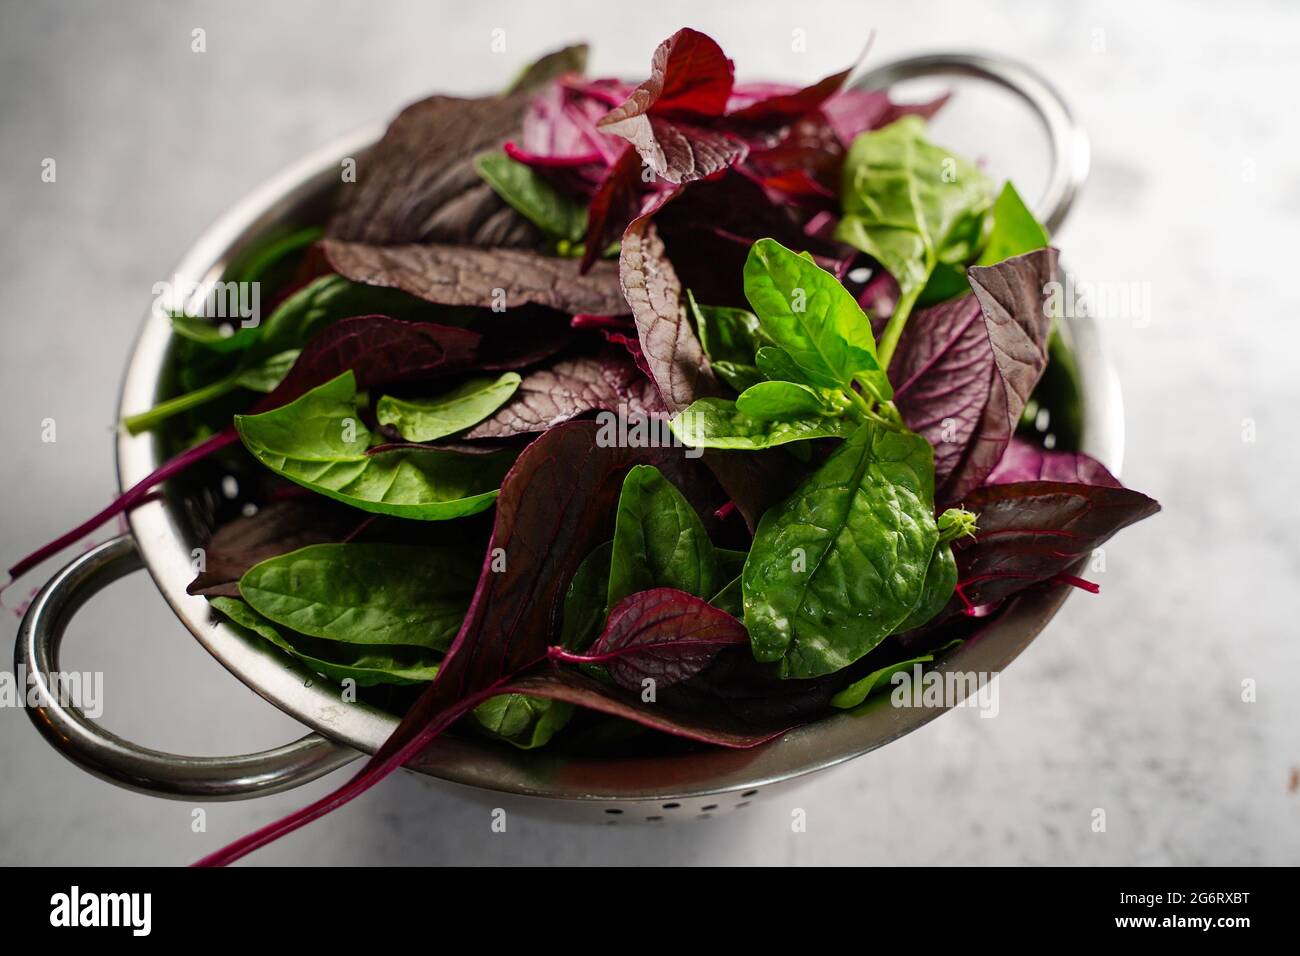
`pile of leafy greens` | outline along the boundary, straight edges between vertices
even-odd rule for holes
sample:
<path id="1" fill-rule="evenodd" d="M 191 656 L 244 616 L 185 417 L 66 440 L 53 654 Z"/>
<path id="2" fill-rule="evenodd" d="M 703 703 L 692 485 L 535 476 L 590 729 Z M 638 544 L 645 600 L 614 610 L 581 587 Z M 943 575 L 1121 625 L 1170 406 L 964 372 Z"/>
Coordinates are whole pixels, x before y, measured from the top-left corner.
<path id="1" fill-rule="evenodd" d="M 190 593 L 208 595 L 215 612 L 302 667 L 404 714 L 396 733 L 342 790 L 205 860 L 224 864 L 360 794 L 452 726 L 518 747 L 558 746 L 614 720 L 712 745 L 746 748 L 865 699 L 901 664 L 934 660 L 1026 589 L 1081 584 L 1070 569 L 1116 531 L 1159 508 L 1077 450 L 1078 390 L 1047 301 L 1058 253 L 1015 191 L 927 139 L 925 121 L 941 104 L 897 105 L 884 92 L 845 87 L 849 69 L 806 87 L 734 84 L 732 63 L 709 36 L 684 28 L 659 46 L 643 83 L 584 78 L 585 47 L 567 48 L 532 65 L 505 94 L 472 99 L 435 96 L 404 109 L 360 167 L 328 222 L 273 236 L 225 277 L 262 283 L 270 314 L 249 329 L 201 316 L 175 315 L 177 395 L 125 420 L 132 432 L 161 428 L 180 454 L 115 506 L 120 511 L 183 471 L 191 507 L 214 528 Z M 202 493 L 216 475 L 237 479 L 239 495 Z M 1059 434 L 1034 430 L 1046 412 L 1061 423 Z M 1034 391 L 1051 363 L 1051 393 Z"/>

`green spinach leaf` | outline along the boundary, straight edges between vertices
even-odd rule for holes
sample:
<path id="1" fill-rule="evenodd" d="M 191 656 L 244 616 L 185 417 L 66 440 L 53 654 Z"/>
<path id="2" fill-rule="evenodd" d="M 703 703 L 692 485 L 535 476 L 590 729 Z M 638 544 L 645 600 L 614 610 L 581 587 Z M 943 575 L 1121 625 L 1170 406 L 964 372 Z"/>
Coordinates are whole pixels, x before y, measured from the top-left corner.
<path id="1" fill-rule="evenodd" d="M 713 371 L 734 390 L 739 393 L 765 380 L 763 375 L 756 366 L 749 364 L 743 364 L 726 361 L 719 361 L 711 364 Z"/>
<path id="2" fill-rule="evenodd" d="M 472 711 L 473 718 L 483 730 L 493 737 L 509 743 L 521 749 L 533 749 L 544 745 L 568 723 L 575 709 L 571 703 L 516 693 L 508 693 L 489 698 Z"/>
<path id="3" fill-rule="evenodd" d="M 429 442 L 469 428 L 490 416 L 509 400 L 520 385 L 521 378 L 516 372 L 506 372 L 496 379 L 486 378 L 473 379 L 448 392 L 433 398 L 408 400 L 385 395 L 377 403 L 376 416 L 380 424 L 394 425 L 405 440 L 413 442 Z"/>
<path id="4" fill-rule="evenodd" d="M 563 606 L 560 644 L 567 650 L 578 652 L 585 651 L 599 635 L 605 624 L 612 553 L 614 544 L 612 540 L 599 545 L 582 561 L 568 587 Z"/>
<path id="5" fill-rule="evenodd" d="M 529 166 L 498 151 L 479 156 L 474 163 L 477 172 L 504 201 L 554 239 L 580 242 L 585 234 L 587 222 L 587 209 L 569 195 L 562 192 Z"/>
<path id="6" fill-rule="evenodd" d="M 479 576 L 479 563 L 456 546 L 420 547 L 373 543 L 334 543 L 313 545 L 258 563 L 241 576 L 239 587 L 242 598 L 262 616 L 305 635 L 354 644 L 398 644 L 446 651 L 460 626 Z"/>
<path id="7" fill-rule="evenodd" d="M 879 343 L 880 365 L 887 367 L 908 316 L 939 264 L 963 265 L 974 256 L 981 233 L 982 218 L 990 203 L 991 183 L 974 165 L 925 140 L 923 120 L 909 115 L 879 130 L 861 134 L 853 142 L 843 168 L 841 199 L 843 213 L 835 237 L 876 258 L 899 284 L 900 298 Z"/>
<path id="8" fill-rule="evenodd" d="M 737 397 L 735 405 L 738 412 L 760 421 L 782 421 L 825 414 L 830 410 L 828 405 L 812 387 L 788 381 L 767 381 L 752 386 Z"/>
<path id="9" fill-rule="evenodd" d="M 687 296 L 701 345 L 712 362 L 725 361 L 741 364 L 752 364 L 756 351 L 765 341 L 758 319 L 752 312 L 741 308 L 699 305 L 688 289 Z"/>
<path id="10" fill-rule="evenodd" d="M 628 595 L 657 587 L 674 588 L 702 598 L 714 595 L 719 586 L 715 551 L 700 518 L 681 492 L 652 465 L 635 465 L 624 479 L 617 510 L 606 601 L 606 613 Z"/>
<path id="11" fill-rule="evenodd" d="M 1045 227 L 1036 220 L 1011 183 L 1006 182 L 991 211 L 993 223 L 988 240 L 976 264 L 983 266 L 994 265 L 1006 259 L 1046 247 L 1051 243 Z"/>
<path id="12" fill-rule="evenodd" d="M 891 680 L 894 674 L 910 670 L 915 665 L 933 662 L 936 658 L 964 642 L 955 640 L 932 652 L 897 662 L 871 672 L 837 693 L 829 700 L 832 706 L 842 709 L 850 709 L 859 705 L 871 695 L 886 690 L 891 684 Z"/>
<path id="13" fill-rule="evenodd" d="M 764 336 L 783 349 L 802 374 L 799 380 L 827 388 L 851 389 L 855 380 L 859 381 L 882 402 L 892 397 L 892 389 L 877 355 L 870 323 L 851 293 L 831 274 L 818 267 L 811 259 L 788 250 L 774 240 L 763 238 L 752 244 L 744 269 L 745 294 L 757 314 Z"/>
<path id="14" fill-rule="evenodd" d="M 491 506 L 512 457 L 508 452 L 482 456 L 435 449 L 397 449 L 370 453 L 371 436 L 356 408 L 355 378 L 350 370 L 283 406 L 261 414 L 235 416 L 235 425 L 246 448 L 266 467 L 297 484 L 366 511 L 422 520 L 441 520 L 473 514 Z"/>
<path id="15" fill-rule="evenodd" d="M 758 661 L 779 661 L 781 677 L 815 677 L 847 667 L 874 647 L 909 615 L 920 599 L 926 571 L 939 536 L 933 513 L 933 452 L 925 439 L 913 433 L 868 422 L 860 426 L 788 499 L 768 511 L 759 523 L 743 576 L 745 620 Z"/>
<path id="16" fill-rule="evenodd" d="M 239 627 L 259 636 L 303 663 L 317 673 L 336 681 L 353 680 L 359 686 L 426 683 L 433 680 L 438 671 L 437 654 L 425 648 L 393 645 L 356 645 L 319 639 L 281 630 L 242 600 L 226 597 L 212 597 L 210 603 Z"/>
<path id="17" fill-rule="evenodd" d="M 896 632 L 901 632 L 922 626 L 943 610 L 951 598 L 958 579 L 958 570 L 950 542 L 962 536 L 974 536 L 977 516 L 960 508 L 950 508 L 937 519 L 938 541 L 926 571 L 920 599 L 908 617 L 896 628 Z"/>
<path id="18" fill-rule="evenodd" d="M 844 437 L 852 433 L 857 424 L 842 418 L 825 415 L 814 415 L 782 421 L 759 420 L 741 412 L 733 401 L 713 398 L 698 399 L 669 422 L 670 429 L 687 447 L 696 447 L 754 451 L 794 442 L 827 437 Z"/>

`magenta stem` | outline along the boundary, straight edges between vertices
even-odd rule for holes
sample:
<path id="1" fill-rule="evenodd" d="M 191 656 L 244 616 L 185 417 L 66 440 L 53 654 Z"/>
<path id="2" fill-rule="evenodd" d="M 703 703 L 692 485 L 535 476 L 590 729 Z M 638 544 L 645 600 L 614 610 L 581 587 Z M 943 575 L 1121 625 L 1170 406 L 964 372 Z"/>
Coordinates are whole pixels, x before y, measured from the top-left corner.
<path id="1" fill-rule="evenodd" d="M 193 464 L 238 441 L 238 434 L 232 426 L 167 461 L 145 478 L 118 497 L 108 506 L 81 524 L 22 559 L 9 569 L 11 581 L 65 548 L 73 544 L 118 515 L 126 512 L 145 501 L 154 487 L 176 475 Z"/>

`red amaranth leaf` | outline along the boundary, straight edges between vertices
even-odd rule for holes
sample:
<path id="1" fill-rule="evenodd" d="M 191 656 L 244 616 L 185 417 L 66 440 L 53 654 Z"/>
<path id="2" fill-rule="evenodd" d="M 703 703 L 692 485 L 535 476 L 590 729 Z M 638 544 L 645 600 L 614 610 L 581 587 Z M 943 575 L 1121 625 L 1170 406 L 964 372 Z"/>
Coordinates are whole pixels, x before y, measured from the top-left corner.
<path id="1" fill-rule="evenodd" d="M 815 714 L 811 712 L 787 711 L 765 706 L 750 711 L 710 698 L 701 706 L 700 695 L 686 696 L 679 702 L 674 693 L 688 684 L 670 688 L 655 705 L 642 702 L 639 694 L 608 685 L 574 668 L 543 664 L 508 682 L 502 690 L 567 702 L 591 710 L 632 721 L 648 728 L 702 743 L 736 749 L 748 749 L 766 742 L 811 719 Z"/>
<path id="2" fill-rule="evenodd" d="M 699 397 L 722 394 L 698 340 L 687 319 L 682 299 L 682 288 L 672 264 L 668 260 L 656 227 L 649 217 L 643 216 L 632 223 L 624 234 L 620 254 L 620 277 L 625 298 L 631 309 L 646 360 L 667 406 L 674 415 Z"/>
<path id="3" fill-rule="evenodd" d="M 1048 306 L 1048 283 L 1056 279 L 1058 251 L 1050 248 L 1037 250 L 988 267 L 973 267 L 968 270 L 969 282 L 981 306 L 994 361 L 989 398 L 963 458 L 942 487 L 936 487 L 936 502 L 954 501 L 983 482 L 1001 458 L 1014 433 L 1027 400 L 1046 367 L 1048 359 L 1047 345 L 1051 322 Z"/>
<path id="4" fill-rule="evenodd" d="M 1060 450 L 1048 450 L 1035 443 L 1016 437 L 1011 441 L 998 464 L 985 480 L 988 485 L 1036 481 L 1069 482 L 1100 486 L 1122 487 L 1121 483 L 1099 462 L 1084 453 Z"/>
<path id="5" fill-rule="evenodd" d="M 772 238 L 792 249 L 809 251 L 825 266 L 824 260 L 844 254 L 841 246 L 808 235 L 792 206 L 773 204 L 760 185 L 734 169 L 713 180 L 692 184 L 652 213 L 655 224 L 682 285 L 691 289 L 698 301 L 714 305 L 749 307 L 743 292 L 743 267 L 751 245 L 759 238 Z"/>
<path id="6" fill-rule="evenodd" d="M 725 647 L 748 644 L 748 634 L 739 620 L 690 594 L 673 588 L 657 588 L 631 594 L 613 608 L 603 631 L 586 654 L 575 654 L 555 645 L 548 650 L 552 661 L 603 664 L 613 680 L 627 690 L 642 691 L 644 680 L 652 680 L 657 689 L 670 687 L 699 674 Z"/>
<path id="7" fill-rule="evenodd" d="M 627 308 L 619 288 L 617 268 L 613 262 L 596 262 L 587 274 L 579 274 L 577 260 L 520 249 L 488 249 L 457 245 L 433 244 L 381 246 L 325 239 L 321 244 L 333 268 L 351 281 L 383 287 L 396 288 L 436 304 L 483 307 L 516 308 L 532 303 L 572 313 L 627 314 Z"/>
<path id="8" fill-rule="evenodd" d="M 826 100 L 821 107 L 846 149 L 859 134 L 885 126 L 906 115 L 918 115 L 928 120 L 948 101 L 950 94 L 945 94 L 931 101 L 912 104 L 898 104 L 893 102 L 885 91 L 852 88 L 840 92 Z"/>
<path id="9" fill-rule="evenodd" d="M 699 32 L 683 28 L 659 46 L 653 54 L 650 77 L 633 91 L 625 102 L 605 115 L 597 125 L 598 129 L 627 140 L 650 167 L 667 182 L 677 184 L 705 178 L 744 158 L 748 149 L 745 142 L 710 123 L 723 115 L 733 86 L 733 66 L 714 40 Z"/>
<path id="10" fill-rule="evenodd" d="M 927 438 L 935 449 L 936 503 L 958 502 L 964 494 L 981 484 L 1000 460 L 1015 431 L 1026 400 L 1046 367 L 1050 319 L 1045 307 L 1048 281 L 1055 276 L 1057 252 L 1046 248 L 986 268 L 973 267 L 968 272 L 974 294 L 924 310 L 909 319 L 890 367 L 897 406 L 909 427 Z"/>
<path id="11" fill-rule="evenodd" d="M 479 347 L 479 369 L 486 371 L 517 370 L 533 366 L 554 357 L 566 348 L 574 338 L 566 315 L 552 310 L 530 306 L 491 316 L 491 320 L 482 324 L 482 340 Z"/>
<path id="12" fill-rule="evenodd" d="M 919 312 L 909 320 L 890 365 L 889 378 L 895 385 L 894 400 L 908 428 L 926 438 L 934 448 L 935 482 L 940 489 L 959 466 L 989 402 L 995 371 L 994 355 L 979 302 L 973 294 Z"/>
<path id="13" fill-rule="evenodd" d="M 613 110 L 606 118 L 611 125 L 653 112 L 662 115 L 702 119 L 723 116 L 734 84 L 734 65 L 712 38 L 696 30 L 683 28 L 661 43 L 653 53 L 650 77 L 631 92 L 624 103 Z"/>
<path id="14" fill-rule="evenodd" d="M 651 415 L 663 410 L 653 384 L 643 377 L 630 359 L 610 350 L 599 355 L 567 358 L 525 375 L 512 399 L 494 414 L 474 427 L 465 437 L 470 439 L 497 438 L 542 431 L 590 411 L 601 410 L 637 415 Z"/>
<path id="15" fill-rule="evenodd" d="M 426 322 L 412 322 L 379 315 L 370 315 L 342 319 L 324 328 L 309 341 L 285 377 L 276 388 L 256 405 L 254 412 L 262 412 L 285 404 L 350 369 L 355 373 L 358 388 L 364 389 L 464 371 L 474 366 L 481 340 L 480 334 L 465 329 Z"/>
<path id="16" fill-rule="evenodd" d="M 497 149 L 520 130 L 524 109 L 531 96 L 525 91 L 509 95 L 467 99 L 437 95 L 414 103 L 396 117 L 378 144 L 366 156 L 359 157 L 356 181 L 342 186 L 340 207 L 326 230 L 329 238 L 382 245 L 425 242 L 489 246 L 534 247 L 541 241 L 537 229 L 496 195 L 474 168 L 473 159 L 482 152 Z"/>
<path id="17" fill-rule="evenodd" d="M 640 175 L 641 164 L 637 152 L 630 146 L 624 146 L 617 158 L 608 168 L 599 182 L 588 209 L 588 223 L 584 241 L 585 246 L 581 264 L 582 271 L 586 272 L 638 214 L 641 202 L 640 195 L 643 185 Z"/>
<path id="18" fill-rule="evenodd" d="M 1060 575 L 1123 528 L 1159 511 L 1159 504 L 1143 494 L 1115 485 L 1099 485 L 1051 481 L 1033 481 L 985 486 L 968 493 L 962 500 L 963 506 L 978 515 L 976 537 L 958 539 L 952 546 L 958 564 L 959 594 L 949 606 L 949 613 L 962 609 L 962 597 L 969 607 L 993 604 L 1039 582 L 1048 581 Z"/>
<path id="19" fill-rule="evenodd" d="M 828 98 L 838 93 L 854 68 L 850 67 L 806 87 L 773 93 L 728 114 L 728 120 L 734 123 L 767 126 L 788 124 L 813 111 L 819 109 Z"/>

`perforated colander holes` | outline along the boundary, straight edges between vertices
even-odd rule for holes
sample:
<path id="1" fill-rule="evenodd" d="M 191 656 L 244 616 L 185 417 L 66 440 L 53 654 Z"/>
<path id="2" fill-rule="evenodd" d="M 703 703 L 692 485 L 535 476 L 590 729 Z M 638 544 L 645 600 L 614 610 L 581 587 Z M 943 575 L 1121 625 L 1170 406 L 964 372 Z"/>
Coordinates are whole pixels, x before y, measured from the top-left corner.
<path id="1" fill-rule="evenodd" d="M 730 808 L 737 811 L 751 805 L 752 799 L 759 793 L 759 789 L 750 789 L 739 794 L 739 798 Z M 701 805 L 697 808 L 696 819 L 710 819 L 722 808 L 720 804 L 715 802 Z M 619 822 L 618 817 L 622 816 L 627 812 L 623 808 L 611 807 L 603 811 L 608 817 L 605 824 L 610 825 Z M 676 801 L 662 803 L 661 810 L 669 812 L 694 809 Z M 643 818 L 644 822 L 661 823 L 666 820 L 666 816 L 662 814 L 651 814 Z"/>

